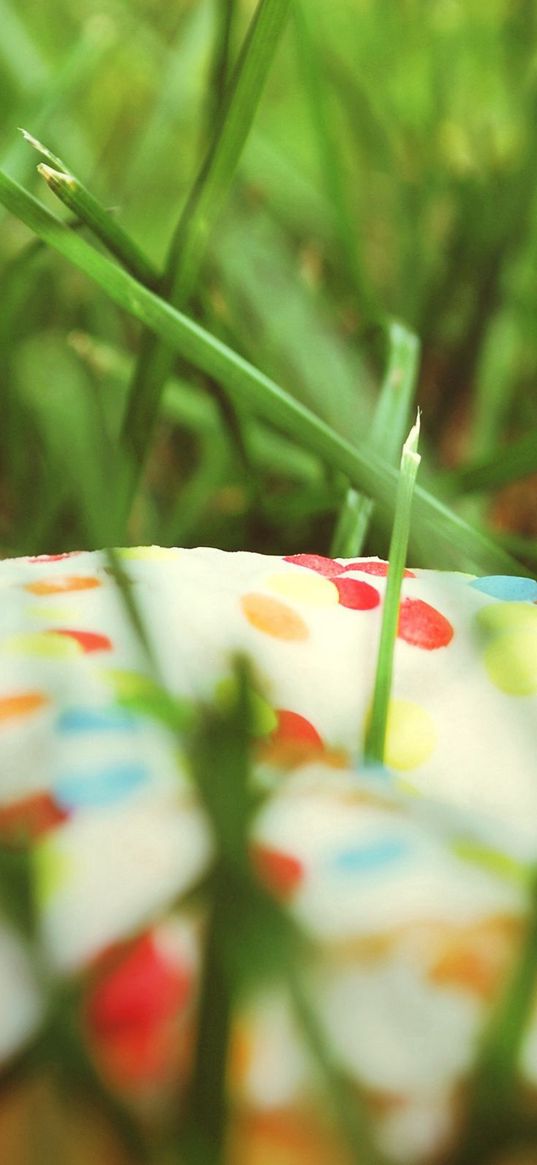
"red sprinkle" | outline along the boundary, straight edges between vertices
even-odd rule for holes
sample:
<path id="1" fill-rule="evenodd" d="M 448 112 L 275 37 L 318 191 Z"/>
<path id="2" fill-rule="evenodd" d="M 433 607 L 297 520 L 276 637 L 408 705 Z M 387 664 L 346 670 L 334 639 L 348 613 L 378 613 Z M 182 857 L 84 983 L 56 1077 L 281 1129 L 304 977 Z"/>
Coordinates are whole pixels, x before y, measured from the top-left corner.
<path id="1" fill-rule="evenodd" d="M 33 563 L 37 564 L 42 563 L 48 563 L 60 561 L 74 557 L 82 552 L 79 551 L 72 551 L 52 555 L 46 554 L 34 556 L 27 556 L 25 561 L 29 563 Z"/>
<path id="2" fill-rule="evenodd" d="M 272 740 L 279 743 L 298 742 L 323 748 L 323 740 L 311 722 L 306 718 L 295 712 L 287 710 L 277 710 L 278 724 L 273 735 Z"/>
<path id="3" fill-rule="evenodd" d="M 146 934 L 133 944 L 121 961 L 112 968 L 93 989 L 87 1004 L 87 1017 L 92 1030 L 101 1035 L 127 1029 L 152 1027 L 179 1012 L 186 1002 L 191 986 L 191 974 L 185 968 L 165 959 L 157 947 L 151 934 Z"/>
<path id="4" fill-rule="evenodd" d="M 51 634 L 62 635 L 74 639 L 79 645 L 85 653 L 112 649 L 112 642 L 107 636 L 102 634 L 88 631 L 57 628 L 51 628 L 44 634 Z"/>
<path id="5" fill-rule="evenodd" d="M 358 571 L 380 577 L 386 577 L 389 569 L 389 563 L 385 561 L 358 560 L 341 567 L 340 573 L 343 574 L 352 571 Z M 409 569 L 405 569 L 404 573 L 404 577 L 416 577 L 415 573 Z"/>
<path id="6" fill-rule="evenodd" d="M 302 864 L 296 857 L 262 846 L 254 846 L 251 855 L 255 871 L 265 886 L 278 897 L 286 899 L 290 897 L 301 882 L 304 873 Z"/>
<path id="7" fill-rule="evenodd" d="M 341 564 L 330 558 L 314 554 L 296 554 L 298 555 L 285 556 L 284 561 L 312 570 L 328 578 L 332 578 L 339 574 L 342 569 Z"/>
<path id="8" fill-rule="evenodd" d="M 64 809 L 57 805 L 54 799 L 49 793 L 39 792 L 11 804 L 5 805 L 0 808 L 0 837 L 5 844 L 12 845 L 26 845 L 50 831 L 67 820 L 69 815 Z"/>
<path id="9" fill-rule="evenodd" d="M 426 650 L 432 650 L 448 646 L 454 636 L 454 629 L 449 620 L 435 608 L 424 601 L 419 599 L 406 598 L 401 601 L 399 616 L 398 636 L 408 643 Z"/>
<path id="10" fill-rule="evenodd" d="M 343 607 L 354 610 L 367 610 L 375 608 L 380 602 L 380 593 L 368 583 L 355 579 L 342 577 L 333 579 L 334 584 L 337 588 L 339 595 L 339 602 Z"/>

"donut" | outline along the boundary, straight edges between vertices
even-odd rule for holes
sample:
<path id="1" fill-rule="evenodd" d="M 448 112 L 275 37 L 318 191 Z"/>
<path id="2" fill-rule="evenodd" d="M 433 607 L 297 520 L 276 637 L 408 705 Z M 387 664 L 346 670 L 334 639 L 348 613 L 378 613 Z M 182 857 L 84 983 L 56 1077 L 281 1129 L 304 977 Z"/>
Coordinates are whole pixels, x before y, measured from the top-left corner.
<path id="1" fill-rule="evenodd" d="M 251 771 L 256 804 L 248 820 L 248 878 L 304 944 L 305 982 L 317 1030 L 383 1160 L 431 1162 L 450 1152 L 461 1134 L 476 1061 L 487 1024 L 509 986 L 527 932 L 537 846 L 537 581 L 409 568 L 403 579 L 384 763 L 372 764 L 364 757 L 388 565 L 377 558 L 337 560 L 314 554 L 280 556 L 156 546 L 6 560 L 0 563 L 0 1071 L 8 1085 L 0 1094 L 0 1160 L 23 1162 L 34 1111 L 55 1103 L 44 1062 L 29 1082 L 20 1071 L 48 1026 L 52 999 L 68 1001 L 82 1058 L 80 1094 L 90 1078 L 87 1159 L 74 1123 L 69 1160 L 135 1161 L 114 1131 L 114 1105 L 150 1140 L 175 1127 L 182 1097 L 185 1121 L 197 1052 L 210 896 L 220 869 L 214 826 L 193 776 L 188 741 L 207 711 L 225 718 L 237 695 L 237 659 L 248 661 Z M 354 1159 L 301 1021 L 290 977 L 276 966 L 233 996 L 226 1050 L 226 1160 L 232 1165 L 344 1165 Z M 537 1094 L 537 1008 L 530 1008 L 519 1061 L 521 1085 L 532 1106 Z M 135 626 L 133 608 L 146 632 L 146 641 Z M 109 1097 L 109 1112 L 94 1098 Z"/>

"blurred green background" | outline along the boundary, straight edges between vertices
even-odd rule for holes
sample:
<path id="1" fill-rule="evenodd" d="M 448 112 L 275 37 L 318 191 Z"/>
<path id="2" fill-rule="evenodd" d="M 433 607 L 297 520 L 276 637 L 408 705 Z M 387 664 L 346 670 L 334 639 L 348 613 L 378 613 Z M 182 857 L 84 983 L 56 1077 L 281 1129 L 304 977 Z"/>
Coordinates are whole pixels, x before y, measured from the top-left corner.
<path id="1" fill-rule="evenodd" d="M 537 5 L 527 0 L 296 0 L 225 210 L 213 235 L 190 313 L 352 441 L 366 440 L 386 359 L 382 323 L 393 316 L 418 334 L 423 349 L 417 399 L 423 410 L 424 482 L 532 569 L 537 561 L 537 200 Z M 222 96 L 223 46 L 234 60 L 255 5 L 221 0 L 0 0 L 0 165 L 59 214 L 68 217 L 36 173 L 37 157 L 16 131 L 21 124 L 58 153 L 160 265 L 215 123 Z M 0 209 L 2 425 L 0 431 L 0 551 L 5 555 L 58 551 L 88 545 L 90 538 L 76 491 L 97 472 L 104 480 L 142 329 L 75 270 L 34 240 L 16 220 Z M 328 553 L 346 482 L 312 454 L 230 408 L 218 386 L 180 363 L 125 536 L 129 541 Z M 388 529 L 378 520 L 364 549 L 385 555 Z"/>

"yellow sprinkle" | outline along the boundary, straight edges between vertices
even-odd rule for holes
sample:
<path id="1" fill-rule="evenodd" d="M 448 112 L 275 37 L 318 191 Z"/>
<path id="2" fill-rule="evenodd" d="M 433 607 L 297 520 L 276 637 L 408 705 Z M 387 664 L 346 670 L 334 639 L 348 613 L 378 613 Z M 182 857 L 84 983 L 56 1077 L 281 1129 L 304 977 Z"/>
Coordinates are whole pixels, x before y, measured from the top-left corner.
<path id="1" fill-rule="evenodd" d="M 501 631 L 528 627 L 537 629 L 537 606 L 527 602 L 500 602 L 484 605 L 477 613 L 476 618 L 478 625 L 487 631 Z"/>
<path id="2" fill-rule="evenodd" d="M 29 618 L 41 621 L 49 621 L 58 624 L 59 621 L 67 625 L 72 623 L 80 617 L 76 609 L 65 606 L 49 606 L 36 603 L 26 609 L 26 613 Z"/>
<path id="3" fill-rule="evenodd" d="M 290 571 L 275 574 L 266 579 L 265 586 L 272 591 L 287 598 L 310 605 L 324 607 L 337 605 L 339 600 L 338 590 L 332 581 L 318 574 L 302 570 L 298 572 Z"/>
<path id="4" fill-rule="evenodd" d="M 20 633 L 9 637 L 5 644 L 5 649 L 10 652 L 38 657 L 51 658 L 67 658 L 79 655 L 81 650 L 79 644 L 69 636 L 40 631 L 33 633 Z"/>
<path id="5" fill-rule="evenodd" d="M 431 716 L 422 706 L 408 700 L 392 699 L 389 704 L 385 754 L 385 762 L 389 767 L 399 771 L 409 771 L 424 763 L 431 756 L 437 742 L 437 732 Z"/>
<path id="6" fill-rule="evenodd" d="M 507 694 L 523 696 L 537 693 L 537 629 L 530 626 L 518 627 L 514 630 L 506 632 L 494 638 L 485 650 L 484 661 L 490 679 L 495 686 Z"/>

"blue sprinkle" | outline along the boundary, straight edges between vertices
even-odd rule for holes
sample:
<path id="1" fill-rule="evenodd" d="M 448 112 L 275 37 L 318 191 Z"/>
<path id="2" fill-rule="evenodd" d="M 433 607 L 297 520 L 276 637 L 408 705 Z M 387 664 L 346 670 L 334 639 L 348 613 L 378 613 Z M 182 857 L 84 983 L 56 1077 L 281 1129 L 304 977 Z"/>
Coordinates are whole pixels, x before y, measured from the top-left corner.
<path id="1" fill-rule="evenodd" d="M 114 764 L 107 768 L 90 771 L 69 773 L 61 776 L 54 789 L 55 798 L 62 807 L 69 809 L 100 807 L 107 806 L 127 796 L 145 783 L 149 774 L 144 764 L 132 762 Z"/>
<path id="2" fill-rule="evenodd" d="M 140 727 L 137 719 L 129 712 L 120 708 L 97 708 L 80 706 L 67 709 L 61 714 L 57 722 L 58 731 L 68 734 L 82 732 L 119 731 L 136 731 Z"/>
<path id="3" fill-rule="evenodd" d="M 399 838 L 388 838 L 369 845 L 341 851 L 333 857 L 330 863 L 332 869 L 342 872 L 352 873 L 356 871 L 367 871 L 399 859 L 408 851 L 408 843 Z"/>
<path id="4" fill-rule="evenodd" d="M 493 575 L 475 579 L 468 585 L 482 592 L 495 598 L 507 601 L 532 601 L 537 600 L 537 581 L 530 578 L 514 576 Z"/>

